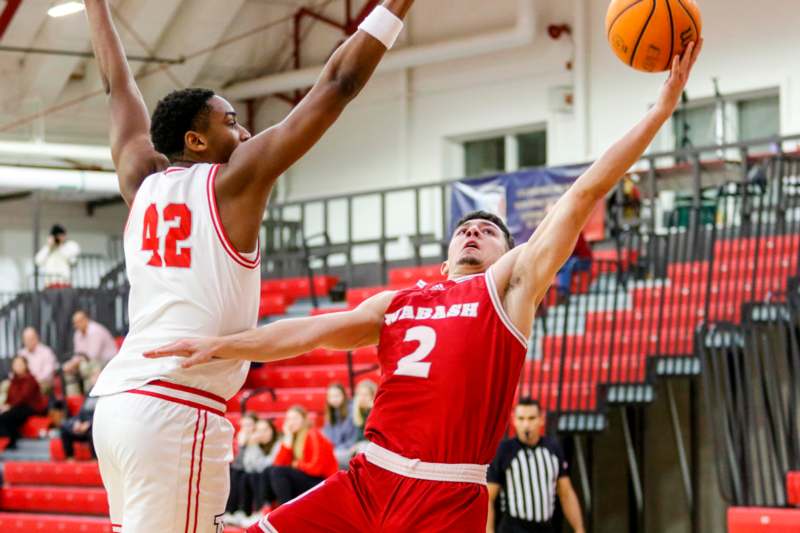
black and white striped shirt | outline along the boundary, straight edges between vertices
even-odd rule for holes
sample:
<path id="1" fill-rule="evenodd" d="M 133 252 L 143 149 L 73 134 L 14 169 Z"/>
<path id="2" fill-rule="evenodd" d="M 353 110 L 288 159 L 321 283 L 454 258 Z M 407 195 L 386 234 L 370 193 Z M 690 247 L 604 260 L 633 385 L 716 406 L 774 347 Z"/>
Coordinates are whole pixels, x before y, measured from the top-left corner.
<path id="1" fill-rule="evenodd" d="M 516 438 L 503 441 L 500 445 L 494 460 L 488 469 L 488 482 L 501 485 L 500 500 L 501 512 L 513 518 L 533 523 L 546 523 L 551 519 L 555 511 L 556 501 L 556 487 L 558 479 L 568 475 L 568 465 L 561 448 L 554 439 L 543 436 L 535 446 L 525 445 Z"/>

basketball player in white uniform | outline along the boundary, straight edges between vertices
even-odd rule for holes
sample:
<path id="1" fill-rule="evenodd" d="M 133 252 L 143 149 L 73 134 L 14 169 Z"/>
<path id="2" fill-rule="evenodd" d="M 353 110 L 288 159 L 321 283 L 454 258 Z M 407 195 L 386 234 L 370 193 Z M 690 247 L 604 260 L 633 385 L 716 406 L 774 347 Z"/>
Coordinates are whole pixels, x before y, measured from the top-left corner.
<path id="1" fill-rule="evenodd" d="M 259 302 L 260 262 L 258 236 L 265 205 L 276 178 L 313 146 L 365 84 L 402 29 L 402 21 L 414 0 L 386 0 L 332 56 L 314 87 L 283 122 L 253 137 L 237 123 L 233 106 L 209 90 L 192 89 L 174 92 L 159 102 L 151 120 L 125 58 L 123 47 L 113 25 L 107 0 L 85 0 L 93 44 L 110 105 L 112 151 L 122 196 L 131 208 L 124 235 L 126 266 L 131 286 L 129 303 L 130 331 L 118 355 L 105 368 L 92 392 L 101 397 L 94 416 L 94 440 L 104 484 L 108 493 L 113 531 L 128 533 L 214 533 L 223 531 L 220 519 L 228 496 L 228 464 L 232 457 L 233 426 L 224 418 L 225 404 L 243 385 L 249 364 L 223 360 L 200 368 L 183 368 L 180 358 L 145 359 L 141 353 L 177 339 L 225 335 L 255 326 Z"/>

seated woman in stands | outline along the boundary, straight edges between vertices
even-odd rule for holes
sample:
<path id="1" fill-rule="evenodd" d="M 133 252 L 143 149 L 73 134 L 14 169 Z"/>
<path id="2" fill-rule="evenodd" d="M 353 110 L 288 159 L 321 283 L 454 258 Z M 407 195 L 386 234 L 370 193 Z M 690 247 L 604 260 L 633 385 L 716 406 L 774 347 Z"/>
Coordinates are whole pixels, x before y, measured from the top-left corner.
<path id="1" fill-rule="evenodd" d="M 12 359 L 11 368 L 10 383 L 5 403 L 0 408 L 0 437 L 7 437 L 9 441 L 8 448 L 14 448 L 20 436 L 21 428 L 31 416 L 40 414 L 47 409 L 47 400 L 42 394 L 38 383 L 29 370 L 26 359 L 21 356 L 17 356 Z"/>
<path id="2" fill-rule="evenodd" d="M 280 448 L 270 471 L 271 487 L 278 504 L 284 504 L 317 485 L 339 469 L 332 445 L 319 430 L 310 426 L 306 410 L 300 406 L 293 406 L 287 411 L 283 426 L 283 435 Z"/>
<path id="3" fill-rule="evenodd" d="M 271 488 L 270 470 L 280 448 L 280 436 L 271 420 L 264 418 L 257 418 L 251 412 L 242 418 L 242 423 L 238 437 L 239 441 L 239 453 L 236 460 L 237 471 L 231 475 L 231 490 L 226 514 L 223 518 L 226 524 L 245 527 L 260 519 L 262 507 L 276 500 Z"/>
<path id="4" fill-rule="evenodd" d="M 239 422 L 239 427 L 235 437 L 235 441 L 236 451 L 234 460 L 230 466 L 230 491 L 225 513 L 222 520 L 228 525 L 233 525 L 238 526 L 243 519 L 247 516 L 242 509 L 242 499 L 245 480 L 245 474 L 243 462 L 244 455 L 243 452 L 252 438 L 255 430 L 255 424 L 257 420 L 257 416 L 252 412 L 248 412 L 243 414 Z"/>
<path id="5" fill-rule="evenodd" d="M 333 445 L 336 458 L 340 468 L 345 469 L 353 455 L 353 449 L 359 437 L 359 433 L 354 424 L 349 412 L 349 404 L 345 389 L 340 383 L 331 383 L 327 389 L 325 413 L 325 424 L 323 428 L 323 433 Z"/>

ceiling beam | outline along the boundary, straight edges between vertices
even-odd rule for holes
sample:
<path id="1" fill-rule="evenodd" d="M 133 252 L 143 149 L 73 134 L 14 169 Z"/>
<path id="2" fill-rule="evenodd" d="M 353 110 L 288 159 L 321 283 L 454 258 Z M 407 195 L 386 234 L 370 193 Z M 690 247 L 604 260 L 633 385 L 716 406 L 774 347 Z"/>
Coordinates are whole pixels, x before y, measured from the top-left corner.
<path id="1" fill-rule="evenodd" d="M 11 53 L 19 53 L 60 56 L 87 58 L 94 58 L 95 54 L 91 51 L 81 51 L 43 48 L 21 47 L 0 45 L 0 52 Z M 133 55 L 127 55 L 126 57 L 129 62 L 138 62 L 168 64 L 182 64 L 186 60 L 182 58 L 167 58 Z"/>
<path id="2" fill-rule="evenodd" d="M 27 198 L 33 195 L 31 191 L 22 191 L 18 192 L 5 194 L 0 195 L 0 203 L 9 201 L 13 201 Z"/>
<path id="3" fill-rule="evenodd" d="M 124 203 L 122 196 L 116 195 L 117 196 L 112 196 L 89 201 L 86 204 L 87 215 L 91 218 L 94 214 L 96 209 L 104 207 L 112 206 L 117 205 Z"/>
<path id="4" fill-rule="evenodd" d="M 233 26 L 242 22 L 236 16 L 245 4 L 245 0 L 229 0 L 222 2 L 215 0 L 192 0 L 182 3 L 177 13 L 177 18 L 181 23 L 172 27 L 162 35 L 154 51 L 157 55 L 166 57 L 186 55 L 198 49 L 213 45 L 223 39 Z M 192 58 L 184 64 L 172 67 L 169 70 L 181 85 L 176 87 L 172 80 L 162 73 L 150 76 L 140 81 L 140 86 L 150 107 L 171 90 L 192 86 L 200 75 L 212 53 Z M 202 28 L 202 39 L 198 39 L 198 28 Z"/>
<path id="5" fill-rule="evenodd" d="M 0 38 L 1 40 L 11 22 L 19 7 L 23 0 L 7 0 L 6 5 L 3 11 L 0 15 Z"/>

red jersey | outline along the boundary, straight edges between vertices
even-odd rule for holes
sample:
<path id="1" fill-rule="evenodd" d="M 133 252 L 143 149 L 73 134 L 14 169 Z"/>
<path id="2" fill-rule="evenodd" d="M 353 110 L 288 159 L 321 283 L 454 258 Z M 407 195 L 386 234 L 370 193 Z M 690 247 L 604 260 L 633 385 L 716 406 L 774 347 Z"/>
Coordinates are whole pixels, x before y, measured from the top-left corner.
<path id="1" fill-rule="evenodd" d="M 408 458 L 437 463 L 490 464 L 505 430 L 519 377 L 527 351 L 527 338 L 513 324 L 503 308 L 490 270 L 485 273 L 400 291 L 388 307 L 381 333 L 378 354 L 382 375 L 374 406 L 367 421 L 365 435 L 371 442 Z"/>

